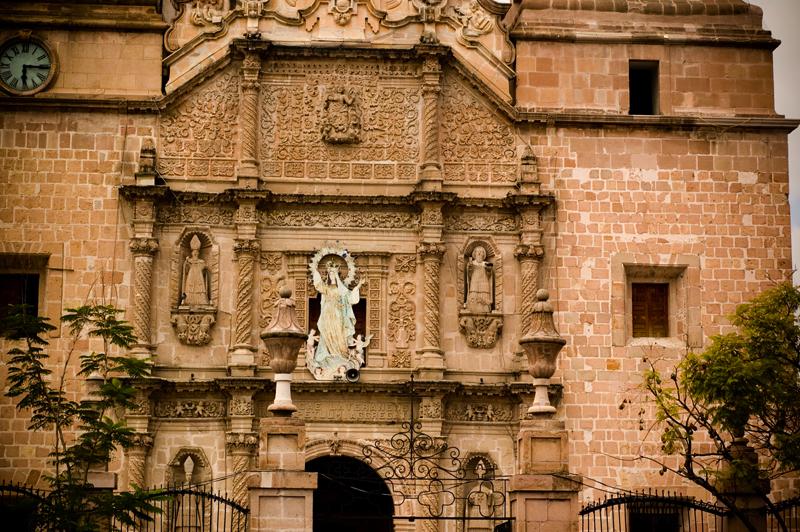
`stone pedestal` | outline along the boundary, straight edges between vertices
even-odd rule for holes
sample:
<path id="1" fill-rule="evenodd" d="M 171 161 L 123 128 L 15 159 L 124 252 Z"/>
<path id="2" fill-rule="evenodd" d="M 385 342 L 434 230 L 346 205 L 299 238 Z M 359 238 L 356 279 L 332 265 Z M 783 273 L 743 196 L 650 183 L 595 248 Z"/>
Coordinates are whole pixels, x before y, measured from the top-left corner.
<path id="1" fill-rule="evenodd" d="M 579 477 L 568 473 L 567 452 L 567 435 L 563 422 L 550 419 L 527 419 L 522 421 L 517 439 L 519 451 L 517 469 L 517 473 L 510 481 L 510 498 L 512 515 L 516 515 L 515 532 L 569 532 L 578 530 L 578 517 L 579 505 L 577 496 L 580 489 Z"/>
<path id="2" fill-rule="evenodd" d="M 300 471 L 261 471 L 249 477 L 249 506 L 251 511 L 250 524 L 250 531 L 313 532 L 313 492 L 317 485 L 317 474 Z"/>
<path id="3" fill-rule="evenodd" d="M 258 471 L 248 477 L 249 506 L 251 510 L 250 530 L 255 531 L 312 532 L 313 518 L 313 492 L 317 485 L 317 474 L 304 472 L 305 462 L 303 450 L 306 436 L 304 423 L 300 420 L 291 417 L 277 416 L 261 419 L 259 430 L 259 455 Z"/>

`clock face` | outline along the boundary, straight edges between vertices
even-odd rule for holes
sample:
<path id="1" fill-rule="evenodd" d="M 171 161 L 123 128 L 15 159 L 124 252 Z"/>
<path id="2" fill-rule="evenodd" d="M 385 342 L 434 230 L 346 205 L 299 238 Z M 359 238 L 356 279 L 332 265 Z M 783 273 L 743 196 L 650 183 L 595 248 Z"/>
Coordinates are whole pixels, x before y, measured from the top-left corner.
<path id="1" fill-rule="evenodd" d="M 30 94 L 45 87 L 54 74 L 53 58 L 49 50 L 41 43 L 33 39 L 13 39 L 3 44 L 0 48 L 0 83 L 5 90 L 17 94 Z"/>

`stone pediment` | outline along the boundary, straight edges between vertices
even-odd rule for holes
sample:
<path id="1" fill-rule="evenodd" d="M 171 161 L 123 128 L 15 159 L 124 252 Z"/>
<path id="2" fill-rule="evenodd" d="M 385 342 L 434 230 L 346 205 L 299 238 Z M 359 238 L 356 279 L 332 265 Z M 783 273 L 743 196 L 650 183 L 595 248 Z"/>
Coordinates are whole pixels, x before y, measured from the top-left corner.
<path id="1" fill-rule="evenodd" d="M 254 41 L 267 41 L 283 45 L 328 48 L 335 43 L 346 46 L 375 47 L 382 49 L 407 49 L 419 43 L 440 44 L 450 48 L 454 57 L 504 101 L 510 103 L 515 51 L 502 20 L 510 4 L 503 4 L 488 0 L 239 0 L 233 9 L 223 0 L 197 0 L 181 4 L 165 37 L 166 48 L 173 53 L 164 61 L 170 72 L 167 93 L 173 92 L 192 79 L 202 68 L 226 55 L 232 40 L 245 37 Z"/>
<path id="2" fill-rule="evenodd" d="M 397 194 L 406 194 L 415 183 L 422 158 L 421 132 L 423 120 L 422 92 L 424 60 L 413 50 L 389 54 L 364 49 L 358 58 L 349 50 L 317 50 L 308 47 L 301 56 L 289 47 L 276 47 L 261 61 L 255 119 L 260 179 L 283 193 L 302 188 L 309 181 L 343 185 L 369 183 L 395 187 Z M 209 69 L 194 85 L 167 97 L 159 121 L 157 166 L 160 174 L 168 179 L 225 182 L 234 180 L 240 140 L 241 79 L 238 60 Z M 515 186 L 518 173 L 517 139 L 509 108 L 451 57 L 443 59 L 444 67 L 440 83 L 440 133 L 442 165 L 445 184 L 465 186 L 476 183 L 504 189 Z"/>

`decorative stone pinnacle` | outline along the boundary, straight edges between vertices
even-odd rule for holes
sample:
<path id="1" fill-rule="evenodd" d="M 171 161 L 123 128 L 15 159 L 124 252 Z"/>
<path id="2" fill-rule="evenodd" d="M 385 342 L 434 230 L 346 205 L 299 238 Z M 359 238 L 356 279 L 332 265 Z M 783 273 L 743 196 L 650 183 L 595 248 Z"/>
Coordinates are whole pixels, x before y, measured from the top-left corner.
<path id="1" fill-rule="evenodd" d="M 529 371 L 534 378 L 534 385 L 536 389 L 534 403 L 528 410 L 528 414 L 552 414 L 557 410 L 550 405 L 548 394 L 549 381 L 556 369 L 556 360 L 560 351 L 566 343 L 556 330 L 553 318 L 553 308 L 549 301 L 549 294 L 547 290 L 541 288 L 536 294 L 537 300 L 532 309 L 530 331 L 518 341 L 528 357 Z"/>
<path id="2" fill-rule="evenodd" d="M 299 350 L 307 338 L 307 334 L 303 332 L 297 321 L 295 303 L 291 297 L 292 289 L 284 285 L 279 292 L 280 299 L 275 304 L 277 309 L 271 322 L 260 335 L 271 358 L 270 364 L 275 373 L 276 391 L 275 401 L 267 408 L 276 415 L 289 416 L 297 409 L 292 403 L 290 389 L 291 373 L 296 367 Z"/>

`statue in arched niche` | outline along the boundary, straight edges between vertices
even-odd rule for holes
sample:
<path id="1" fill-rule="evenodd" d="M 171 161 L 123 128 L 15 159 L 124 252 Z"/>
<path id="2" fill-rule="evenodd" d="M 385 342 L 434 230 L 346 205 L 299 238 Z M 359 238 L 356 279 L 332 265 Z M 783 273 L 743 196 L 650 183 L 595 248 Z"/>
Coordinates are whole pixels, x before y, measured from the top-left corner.
<path id="1" fill-rule="evenodd" d="M 183 268 L 182 300 L 180 305 L 194 306 L 209 305 L 209 276 L 205 261 L 200 256 L 201 241 L 195 234 L 190 241 L 190 254 L 185 260 Z"/>
<path id="2" fill-rule="evenodd" d="M 479 245 L 473 249 L 470 259 L 466 264 L 465 278 L 467 281 L 466 300 L 464 306 L 469 312 L 478 313 L 488 313 L 492 311 L 494 299 L 493 289 L 494 271 L 492 263 L 487 261 L 486 250 L 484 247 Z"/>

